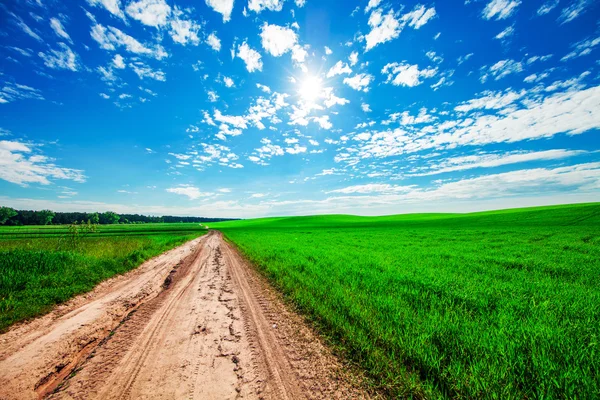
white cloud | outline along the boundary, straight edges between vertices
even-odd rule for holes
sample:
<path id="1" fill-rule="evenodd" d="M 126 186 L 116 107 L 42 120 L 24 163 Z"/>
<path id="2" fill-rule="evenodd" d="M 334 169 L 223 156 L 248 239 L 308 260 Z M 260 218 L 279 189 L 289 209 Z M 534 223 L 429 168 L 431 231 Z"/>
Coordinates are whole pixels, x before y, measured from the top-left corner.
<path id="1" fill-rule="evenodd" d="M 413 87 L 423 83 L 421 79 L 424 78 L 431 78 L 437 74 L 437 68 L 427 68 L 419 70 L 418 65 L 412 65 L 404 63 L 390 63 L 385 65 L 381 72 L 387 75 L 386 83 L 391 83 L 396 86 L 404 86 Z"/>
<path id="2" fill-rule="evenodd" d="M 247 123 L 246 119 L 242 116 L 235 116 L 223 115 L 220 110 L 215 110 L 214 114 L 214 118 L 216 121 L 231 125 L 237 128 L 243 129 L 247 129 Z"/>
<path id="3" fill-rule="evenodd" d="M 113 59 L 113 66 L 116 68 L 120 69 L 124 69 L 126 66 L 124 62 L 124 58 L 121 55 L 117 54 L 116 54 Z"/>
<path id="4" fill-rule="evenodd" d="M 269 165 L 267 161 L 271 159 L 274 156 L 283 156 L 285 153 L 282 147 L 278 145 L 273 144 L 269 139 L 265 138 L 261 139 L 262 146 L 254 150 L 253 154 L 247 158 L 252 162 L 264 166 Z"/>
<path id="5" fill-rule="evenodd" d="M 96 69 L 99 74 L 100 74 L 103 81 L 110 82 L 116 81 L 117 78 L 114 73 L 113 68 L 110 67 L 106 68 L 102 66 L 100 66 Z"/>
<path id="6" fill-rule="evenodd" d="M 362 103 L 361 106 L 361 110 L 362 108 L 363 112 L 370 112 L 372 111 L 369 104 L 365 103 Z"/>
<path id="7" fill-rule="evenodd" d="M 327 108 L 330 108 L 335 105 L 344 105 L 350 102 L 348 99 L 337 97 L 333 92 L 333 88 L 329 87 L 323 90 L 323 95 L 325 98 L 324 103 Z"/>
<path id="8" fill-rule="evenodd" d="M 17 25 L 18 26 L 28 35 L 36 40 L 41 43 L 43 43 L 43 39 L 35 32 L 17 15 L 13 13 L 10 13 L 15 20 Z"/>
<path id="9" fill-rule="evenodd" d="M 507 38 L 513 35 L 515 31 L 514 26 L 509 26 L 501 32 L 495 36 L 495 39 L 502 40 Z"/>
<path id="10" fill-rule="evenodd" d="M 285 149 L 286 153 L 292 154 L 296 154 L 305 153 L 307 149 L 306 147 L 298 145 L 299 144 L 294 144 L 294 146 L 293 147 L 289 147 Z"/>
<path id="11" fill-rule="evenodd" d="M 426 55 L 431 61 L 436 63 L 439 64 L 443 62 L 443 57 L 439 55 L 434 51 L 428 51 L 426 54 Z"/>
<path id="12" fill-rule="evenodd" d="M 521 3 L 521 0 L 491 0 L 484 9 L 482 14 L 484 19 L 488 20 L 494 18 L 497 20 L 505 19 L 511 16 L 516 10 Z"/>
<path id="13" fill-rule="evenodd" d="M 465 62 L 470 58 L 472 57 L 474 53 L 469 53 L 463 56 L 460 56 L 457 60 L 458 65 L 460 65 Z"/>
<path id="14" fill-rule="evenodd" d="M 330 55 L 334 52 L 327 46 L 324 47 L 325 53 L 326 55 Z"/>
<path id="15" fill-rule="evenodd" d="M 575 49 L 560 59 L 562 61 L 566 61 L 570 59 L 584 56 L 588 55 L 592 52 L 593 48 L 600 44 L 600 36 L 593 39 L 588 38 L 576 43 L 570 46 Z"/>
<path id="16" fill-rule="evenodd" d="M 238 128 L 232 128 L 228 125 L 223 123 L 219 127 L 219 131 L 216 137 L 221 140 L 226 140 L 227 136 L 238 136 L 242 134 L 242 130 Z"/>
<path id="17" fill-rule="evenodd" d="M 368 184 L 356 185 L 346 187 L 341 189 L 332 190 L 325 193 L 332 193 L 353 194 L 357 193 L 359 194 L 382 193 L 394 193 L 409 192 L 414 188 L 410 186 L 403 186 L 387 184 L 381 184 L 372 183 Z"/>
<path id="18" fill-rule="evenodd" d="M 448 182 L 443 180 L 430 188 L 384 184 L 368 184 L 351 186 L 329 192 L 333 193 L 369 195 L 367 196 L 351 196 L 333 199 L 342 204 L 346 202 L 358 202 L 358 204 L 374 206 L 378 204 L 396 204 L 404 202 L 422 202 L 476 199 L 503 198 L 528 194 L 538 196 L 542 193 L 553 193 L 562 192 L 566 190 L 580 192 L 597 192 L 600 188 L 600 163 L 588 163 L 563 167 L 526 169 L 488 175 Z"/>
<path id="19" fill-rule="evenodd" d="M 173 41 L 179 44 L 185 45 L 189 43 L 193 45 L 198 45 L 200 41 L 198 35 L 201 28 L 199 24 L 192 20 L 180 18 L 185 14 L 175 6 L 174 13 L 175 17 L 171 19 L 169 33 Z"/>
<path id="20" fill-rule="evenodd" d="M 65 39 L 71 43 L 73 43 L 72 40 L 68 34 L 65 30 L 61 22 L 56 18 L 51 18 L 50 21 L 50 25 L 56 35 L 64 39 Z"/>
<path id="21" fill-rule="evenodd" d="M 236 154 L 232 152 L 230 148 L 226 146 L 218 144 L 214 144 L 200 143 L 200 146 L 194 146 L 194 150 L 186 154 L 182 154 L 170 153 L 170 155 L 176 158 L 178 165 L 182 168 L 190 166 L 202 172 L 207 167 L 217 164 L 221 166 L 224 166 L 235 169 L 242 168 L 244 166 L 236 162 L 239 158 Z"/>
<path id="22" fill-rule="evenodd" d="M 512 104 L 524 97 L 526 93 L 525 91 L 515 92 L 511 90 L 508 90 L 504 92 L 497 92 L 487 91 L 482 93 L 482 96 L 464 102 L 454 108 L 455 111 L 460 112 L 468 112 L 474 110 L 485 109 L 489 110 L 502 109 Z"/>
<path id="23" fill-rule="evenodd" d="M 600 128 L 600 114 L 594 111 L 600 108 L 600 86 L 583 89 L 576 78 L 564 92 L 556 92 L 549 95 L 524 90 L 519 93 L 508 91 L 501 94 L 489 92 L 480 98 L 466 102 L 456 108 L 457 115 L 445 116 L 443 123 L 436 120 L 432 123 L 413 128 L 409 126 L 373 133 L 371 138 L 366 142 L 362 142 L 349 152 L 348 149 L 336 156 L 336 161 L 349 161 L 372 158 L 388 157 L 432 149 L 441 149 L 456 148 L 463 146 L 480 146 L 495 143 L 510 143 L 551 137 L 558 134 L 574 135 Z M 557 90 L 562 85 L 555 85 Z"/>
<path id="24" fill-rule="evenodd" d="M 519 73 L 523 71 L 523 67 L 522 63 L 509 59 L 499 61 L 487 69 L 483 68 L 482 71 L 483 73 L 480 79 L 483 84 L 490 76 L 497 80 L 501 79 L 511 74 Z"/>
<path id="25" fill-rule="evenodd" d="M 217 101 L 219 97 L 216 92 L 212 91 L 208 91 L 207 93 L 209 101 L 211 102 L 215 102 Z M 208 125 L 214 125 L 214 122 L 212 123 L 209 122 L 213 120 L 209 118 L 206 122 L 210 124 Z"/>
<path id="26" fill-rule="evenodd" d="M 327 115 L 319 117 L 313 117 L 313 121 L 319 124 L 319 126 L 323 129 L 327 129 L 327 130 L 331 129 L 333 125 L 332 124 L 329 119 L 329 116 Z"/>
<path id="27" fill-rule="evenodd" d="M 422 5 L 417 5 L 413 10 L 405 14 L 398 20 L 396 15 L 392 9 L 387 14 L 383 15 L 381 8 L 374 10 L 371 14 L 368 21 L 371 31 L 365 36 L 366 44 L 365 51 L 368 51 L 379 44 L 381 44 L 396 38 L 399 36 L 403 28 L 407 25 L 415 29 L 418 29 L 427 23 L 427 22 L 437 15 L 434 7 L 428 8 Z"/>
<path id="28" fill-rule="evenodd" d="M 91 35 L 94 40 L 99 43 L 101 48 L 107 50 L 114 50 L 118 47 L 124 47 L 129 52 L 137 54 L 141 54 L 151 56 L 159 60 L 168 56 L 163 47 L 157 44 L 153 49 L 141 43 L 132 37 L 124 33 L 120 30 L 111 26 L 107 27 L 97 24 L 92 27 Z"/>
<path id="29" fill-rule="evenodd" d="M 410 27 L 413 27 L 414 29 L 418 29 L 424 25 L 430 20 L 436 16 L 436 12 L 434 6 L 428 9 L 422 5 L 417 5 L 412 11 L 402 16 L 402 21 L 406 21 Z"/>
<path id="30" fill-rule="evenodd" d="M 354 76 L 350 78 L 344 78 L 343 83 L 358 91 L 368 92 L 370 83 L 373 79 L 373 75 L 362 73 Z"/>
<path id="31" fill-rule="evenodd" d="M 230 77 L 224 76 L 223 79 L 223 83 L 229 88 L 234 86 L 234 81 Z"/>
<path id="32" fill-rule="evenodd" d="M 541 81 L 550 76 L 548 72 L 542 72 L 544 73 L 537 74 L 533 73 L 535 74 L 528 75 L 525 79 L 524 77 L 524 82 L 529 83 L 536 83 Z"/>
<path id="33" fill-rule="evenodd" d="M 384 17 L 379 8 L 371 13 L 368 23 L 371 27 L 371 31 L 365 36 L 366 42 L 366 46 L 365 51 L 368 51 L 379 44 L 381 44 L 396 38 L 400 35 L 402 28 L 399 21 L 395 17 L 393 10 L 390 10 Z"/>
<path id="34" fill-rule="evenodd" d="M 543 62 L 548 60 L 554 56 L 551 54 L 547 54 L 549 55 L 541 56 L 533 56 L 527 59 L 526 63 L 529 65 L 537 61 L 539 61 Z"/>
<path id="35" fill-rule="evenodd" d="M 540 6 L 537 11 L 537 15 L 540 16 L 547 14 L 559 5 L 559 0 L 549 0 Z"/>
<path id="36" fill-rule="evenodd" d="M 330 78 L 334 76 L 344 74 L 348 74 L 352 73 L 352 68 L 351 70 L 347 63 L 342 63 L 342 61 L 338 61 L 328 72 L 326 76 Z"/>
<path id="37" fill-rule="evenodd" d="M 20 99 L 31 99 L 44 100 L 44 98 L 39 90 L 26 85 L 22 85 L 17 83 L 9 82 L 5 82 L 0 90 L 0 104 L 6 103 Z"/>
<path id="38" fill-rule="evenodd" d="M 292 29 L 276 25 L 269 25 L 268 23 L 264 23 L 261 28 L 261 32 L 260 34 L 262 46 L 267 52 L 276 57 L 280 56 L 291 50 L 297 42 L 297 34 Z"/>
<path id="39" fill-rule="evenodd" d="M 230 19 L 234 3 L 234 0 L 205 0 L 207 5 L 214 9 L 218 13 L 222 14 L 223 18 L 223 22 L 228 22 Z"/>
<path id="40" fill-rule="evenodd" d="M 8 141 L 4 140 L 0 142 L 0 179 L 23 186 L 27 186 L 32 183 L 38 183 L 44 185 L 49 185 L 52 179 L 72 180 L 78 182 L 85 182 L 85 176 L 82 170 L 66 168 L 60 167 L 54 164 L 54 160 L 34 150 L 40 146 L 16 141 Z"/>
<path id="41" fill-rule="evenodd" d="M 437 118 L 428 113 L 426 108 L 422 107 L 419 111 L 419 114 L 416 116 L 411 115 L 408 111 L 404 111 L 401 113 L 394 113 L 389 116 L 389 120 L 381 122 L 382 124 L 387 125 L 392 122 L 399 121 L 400 125 L 406 126 L 409 125 L 414 125 L 427 123 L 435 121 Z"/>
<path id="42" fill-rule="evenodd" d="M 583 13 L 590 3 L 590 0 L 580 0 L 573 3 L 569 6 L 563 9 L 560 16 L 559 15 L 558 21 L 562 24 L 564 24 L 572 21 L 578 17 Z"/>
<path id="43" fill-rule="evenodd" d="M 40 52 L 38 54 L 44 61 L 44 63 L 47 67 L 55 69 L 67 69 L 73 71 L 77 71 L 80 67 L 77 54 L 72 51 L 65 43 L 58 43 L 58 46 L 63 50 L 50 50 L 46 53 Z"/>
<path id="44" fill-rule="evenodd" d="M 115 16 L 121 18 L 119 19 L 125 20 L 125 16 L 123 12 L 120 7 L 121 1 L 119 0 L 87 0 L 88 4 L 95 6 L 102 6 L 108 11 Z"/>
<path id="45" fill-rule="evenodd" d="M 249 47 L 247 43 L 243 41 L 242 45 L 239 45 L 238 50 L 237 57 L 241 58 L 246 64 L 246 68 L 249 72 L 253 72 L 257 70 L 262 72 L 262 66 L 261 55 L 255 50 Z"/>
<path id="46" fill-rule="evenodd" d="M 369 0 L 369 1 L 364 11 L 366 13 L 372 9 L 374 9 L 378 7 L 381 2 L 381 0 Z"/>
<path id="47" fill-rule="evenodd" d="M 352 52 L 348 59 L 349 59 L 351 67 L 352 66 L 354 66 L 358 61 L 358 52 L 354 51 L 355 52 Z"/>
<path id="48" fill-rule="evenodd" d="M 264 92 L 269 94 L 271 93 L 271 89 L 268 86 L 257 83 L 256 85 L 257 87 L 258 88 Z"/>
<path id="49" fill-rule="evenodd" d="M 178 187 L 170 188 L 165 189 L 167 192 L 176 194 L 186 196 L 191 200 L 195 200 L 202 197 L 209 197 L 215 195 L 212 193 L 205 193 L 201 192 L 198 188 L 192 185 L 179 185 Z"/>
<path id="50" fill-rule="evenodd" d="M 206 41 L 207 44 L 214 50 L 218 52 L 221 48 L 221 42 L 214 32 L 208 36 L 208 37 Z"/>
<path id="51" fill-rule="evenodd" d="M 292 60 L 304 70 L 304 72 L 308 72 L 307 71 L 303 64 L 305 60 L 308 55 L 308 53 L 305 48 L 299 45 L 294 45 L 292 49 L 292 57 L 291 55 Z M 307 47 L 308 49 L 308 46 L 304 46 Z"/>
<path id="52" fill-rule="evenodd" d="M 7 46 L 7 48 L 8 48 L 15 51 L 25 57 L 31 57 L 32 54 L 30 50 L 28 49 L 26 50 L 18 47 L 12 46 Z"/>
<path id="53" fill-rule="evenodd" d="M 587 71 L 576 77 L 561 81 L 560 80 L 556 81 L 549 85 L 544 88 L 544 92 L 551 92 L 564 89 L 571 90 L 577 90 L 582 89 L 586 86 L 581 82 L 591 73 Z"/>
<path id="54" fill-rule="evenodd" d="M 138 61 L 134 63 L 130 63 L 129 65 L 138 76 L 140 79 L 149 78 L 159 81 L 166 81 L 166 75 L 163 71 L 159 70 L 154 70 L 147 65 Z"/>
<path id="55" fill-rule="evenodd" d="M 261 97 L 257 98 L 255 104 L 248 108 L 248 112 L 245 118 L 250 122 L 260 129 L 266 128 L 262 122 L 263 119 L 269 119 L 271 123 L 276 124 L 282 121 L 276 115 L 278 110 L 289 105 L 285 102 L 285 98 L 289 95 L 275 92 L 268 98 Z"/>
<path id="56" fill-rule="evenodd" d="M 578 165 L 575 171 L 549 171 L 541 174 L 544 184 L 551 181 L 551 175 L 562 174 L 562 178 L 568 182 L 576 182 L 573 186 L 559 184 L 550 186 L 536 185 L 533 181 L 525 185 L 518 179 L 508 186 L 509 190 L 505 191 L 504 185 L 495 190 L 492 198 L 470 196 L 480 187 L 493 191 L 495 180 L 500 179 L 504 181 L 526 174 L 531 170 L 525 170 L 512 176 L 504 177 L 491 176 L 474 184 L 465 198 L 449 197 L 443 193 L 414 193 L 409 196 L 402 193 L 374 195 L 349 195 L 333 196 L 318 200 L 299 197 L 289 200 L 267 200 L 254 204 L 235 200 L 213 201 L 187 207 L 156 205 L 128 205 L 88 201 L 60 201 L 19 198 L 0 197 L 2 204 L 18 209 L 51 209 L 57 211 L 71 212 L 76 211 L 89 212 L 110 210 L 120 213 L 142 213 L 152 215 L 201 215 L 211 217 L 221 217 L 225 214 L 232 217 L 248 218 L 261 217 L 272 215 L 305 215 L 308 207 L 313 214 L 326 214 L 339 213 L 371 215 L 384 215 L 411 212 L 470 212 L 506 208 L 507 198 L 512 206 L 518 207 L 588 202 L 597 201 L 598 190 L 593 188 L 597 183 L 594 175 L 594 166 Z M 524 186 L 526 191 L 518 190 Z M 462 184 L 469 185 L 469 181 Z M 438 184 L 434 189 L 442 185 Z"/>
<path id="57" fill-rule="evenodd" d="M 140 0 L 129 3 L 126 9 L 127 14 L 132 18 L 139 21 L 145 25 L 158 28 L 167 24 L 168 18 L 171 12 L 171 7 L 163 0 Z"/>
<path id="58" fill-rule="evenodd" d="M 281 11 L 283 6 L 283 0 L 248 0 L 248 9 L 256 13 L 260 13 L 263 10 L 267 9 L 271 11 Z"/>
<path id="59" fill-rule="evenodd" d="M 419 168 L 417 172 L 409 174 L 409 176 L 427 176 L 445 173 L 468 170 L 478 168 L 490 168 L 521 163 L 539 161 L 557 160 L 571 157 L 587 153 L 585 151 L 575 150 L 556 149 L 554 150 L 523 152 L 524 151 L 517 151 L 505 153 L 481 153 L 473 155 L 461 156 L 453 157 L 434 161 L 429 165 Z"/>

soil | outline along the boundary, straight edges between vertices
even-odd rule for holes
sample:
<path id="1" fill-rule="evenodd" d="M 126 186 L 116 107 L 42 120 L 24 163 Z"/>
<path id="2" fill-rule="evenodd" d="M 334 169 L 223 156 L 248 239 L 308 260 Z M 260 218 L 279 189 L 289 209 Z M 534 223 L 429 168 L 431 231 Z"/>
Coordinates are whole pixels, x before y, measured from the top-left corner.
<path id="1" fill-rule="evenodd" d="M 359 374 L 334 355 L 304 320 L 286 305 L 279 294 L 217 232 L 212 232 L 152 259 L 129 273 L 103 282 L 90 293 L 75 298 L 42 317 L 16 326 L 0 337 L 0 399 L 239 399 L 347 399 L 372 398 Z"/>

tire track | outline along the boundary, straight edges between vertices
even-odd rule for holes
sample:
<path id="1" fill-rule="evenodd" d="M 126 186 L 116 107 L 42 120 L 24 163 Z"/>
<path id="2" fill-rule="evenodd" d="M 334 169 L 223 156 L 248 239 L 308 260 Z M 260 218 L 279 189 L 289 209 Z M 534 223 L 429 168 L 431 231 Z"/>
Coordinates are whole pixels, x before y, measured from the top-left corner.
<path id="1" fill-rule="evenodd" d="M 130 291 L 116 293 L 107 289 L 91 302 L 105 305 L 145 298 L 132 306 L 100 337 L 79 347 L 86 353 L 70 353 L 69 369 L 53 375 L 52 385 L 46 385 L 42 391 L 9 392 L 0 386 L 0 399 L 43 397 L 56 387 L 47 397 L 53 399 L 285 399 L 325 399 L 368 398 L 367 394 L 347 382 L 341 366 L 300 318 L 289 311 L 266 283 L 217 232 L 209 232 L 195 247 L 191 248 L 176 266 L 172 258 L 154 264 L 161 265 L 160 270 L 147 269 L 142 279 L 136 275 L 130 278 L 137 283 L 138 292 L 129 287 L 131 282 L 121 282 L 119 287 L 128 287 Z M 90 322 L 90 326 L 97 330 L 105 326 L 92 319 L 89 309 L 73 307 L 71 313 Z M 28 376 L 28 371 L 22 369 L 19 376 L 25 377 L 24 382 L 39 382 Z M 67 349 L 73 348 L 64 337 L 58 343 Z M 58 365 L 49 353 L 47 365 Z M 157 294 L 151 296 L 138 291 L 143 289 Z M 111 307 L 103 312 L 115 312 Z M 158 276 L 163 282 L 155 282 Z"/>
<path id="2" fill-rule="evenodd" d="M 90 354 L 94 351 L 129 314 L 143 304 L 152 301 L 162 290 L 161 286 L 174 266 L 184 264 L 198 250 L 207 237 L 201 237 L 143 263 L 140 267 L 123 275 L 112 278 L 99 284 L 93 291 L 77 297 L 57 307 L 45 316 L 15 326 L 0 336 L 0 399 L 36 399 L 50 392 Z"/>

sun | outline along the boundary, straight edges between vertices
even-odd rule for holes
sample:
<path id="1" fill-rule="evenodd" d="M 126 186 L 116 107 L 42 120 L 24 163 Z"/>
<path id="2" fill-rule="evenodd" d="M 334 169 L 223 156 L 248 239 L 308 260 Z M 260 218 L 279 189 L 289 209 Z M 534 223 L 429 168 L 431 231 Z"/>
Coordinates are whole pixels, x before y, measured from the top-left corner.
<path id="1" fill-rule="evenodd" d="M 300 83 L 300 87 L 298 92 L 302 99 L 308 102 L 313 102 L 320 96 L 322 89 L 321 83 L 321 79 L 314 76 L 308 76 Z"/>

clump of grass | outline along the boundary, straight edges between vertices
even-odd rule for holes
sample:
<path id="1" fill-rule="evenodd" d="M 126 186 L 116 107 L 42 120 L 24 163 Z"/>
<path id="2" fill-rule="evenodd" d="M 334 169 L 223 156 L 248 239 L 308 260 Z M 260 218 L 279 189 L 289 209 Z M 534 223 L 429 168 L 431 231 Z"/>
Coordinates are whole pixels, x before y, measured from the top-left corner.
<path id="1" fill-rule="evenodd" d="M 392 397 L 457 398 L 600 398 L 600 305 L 600 204 L 592 204 L 457 215 L 415 215 L 380 217 L 322 216 L 239 221 L 210 225 L 223 231 L 262 272 L 350 358 L 363 366 L 380 389 Z"/>
<path id="2" fill-rule="evenodd" d="M 12 230 L 8 233 L 0 227 L 0 331 L 3 331 L 12 324 L 47 312 L 55 305 L 63 302 L 78 294 L 89 291 L 100 282 L 117 274 L 124 273 L 136 267 L 146 260 L 185 242 L 201 235 L 206 232 L 195 224 L 187 224 L 187 226 L 170 227 L 156 226 L 145 232 L 135 225 L 135 229 L 121 231 L 120 235 L 109 235 L 95 234 L 78 240 L 77 246 L 71 246 L 69 241 L 62 236 L 51 234 L 31 237 L 29 231 L 23 230 L 21 236 Z"/>

